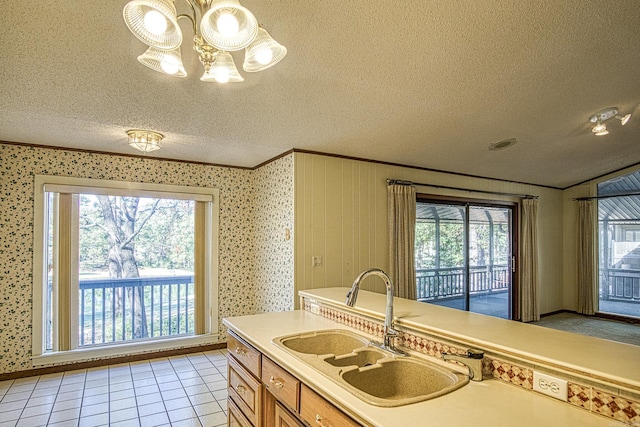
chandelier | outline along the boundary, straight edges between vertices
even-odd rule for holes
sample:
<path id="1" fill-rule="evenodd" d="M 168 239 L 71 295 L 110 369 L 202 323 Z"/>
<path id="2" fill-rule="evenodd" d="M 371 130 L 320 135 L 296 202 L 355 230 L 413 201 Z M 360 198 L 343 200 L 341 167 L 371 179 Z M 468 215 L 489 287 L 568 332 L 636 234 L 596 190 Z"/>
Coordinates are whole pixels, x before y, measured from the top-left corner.
<path id="1" fill-rule="evenodd" d="M 137 38 L 150 47 L 138 57 L 138 61 L 153 70 L 177 77 L 186 77 L 187 73 L 182 62 L 180 49 L 182 42 L 182 32 L 178 23 L 178 19 L 187 19 L 191 22 L 193 31 L 193 47 L 205 69 L 200 81 L 225 83 L 245 81 L 237 69 L 230 51 L 245 50 L 243 69 L 247 72 L 256 72 L 264 70 L 280 62 L 286 54 L 287 49 L 272 38 L 266 30 L 259 25 L 253 14 L 236 0 L 183 0 L 190 7 L 192 14 L 177 14 L 174 0 L 132 0 L 125 5 L 123 14 L 126 25 Z M 199 26 L 196 18 L 200 17 Z"/>

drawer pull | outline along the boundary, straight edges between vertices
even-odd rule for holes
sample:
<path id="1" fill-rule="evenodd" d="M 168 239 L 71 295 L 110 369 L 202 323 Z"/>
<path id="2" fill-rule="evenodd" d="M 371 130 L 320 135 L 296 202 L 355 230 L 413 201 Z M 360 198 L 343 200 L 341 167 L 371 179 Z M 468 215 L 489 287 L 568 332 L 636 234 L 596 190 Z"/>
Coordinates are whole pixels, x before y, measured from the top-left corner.
<path id="1" fill-rule="evenodd" d="M 243 355 L 247 353 L 247 350 L 243 348 L 239 347 L 236 347 L 235 352 L 235 353 L 239 355 Z"/>
<path id="2" fill-rule="evenodd" d="M 246 388 L 245 387 L 241 385 L 237 385 L 235 388 L 236 392 L 239 394 L 244 394 L 246 390 Z"/>
<path id="3" fill-rule="evenodd" d="M 318 414 L 316 414 L 315 419 L 315 423 L 321 427 L 333 427 L 332 425 L 328 424 L 325 425 L 323 421 L 323 418 Z"/>
<path id="4" fill-rule="evenodd" d="M 284 380 L 271 376 L 269 380 L 269 382 L 273 385 L 278 388 L 280 388 L 284 387 Z"/>

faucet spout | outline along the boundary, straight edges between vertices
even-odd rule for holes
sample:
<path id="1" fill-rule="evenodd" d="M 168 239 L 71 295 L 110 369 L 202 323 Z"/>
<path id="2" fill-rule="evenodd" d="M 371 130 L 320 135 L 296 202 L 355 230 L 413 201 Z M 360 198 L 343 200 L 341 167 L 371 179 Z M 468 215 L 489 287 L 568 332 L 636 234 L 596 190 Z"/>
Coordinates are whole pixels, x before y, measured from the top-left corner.
<path id="1" fill-rule="evenodd" d="M 483 378 L 482 373 L 482 364 L 484 356 L 484 352 L 480 350 L 474 349 L 468 349 L 465 355 L 452 354 L 448 353 L 442 353 L 443 360 L 452 360 L 460 362 L 467 366 L 469 370 L 469 378 L 473 381 L 482 381 Z"/>
<path id="2" fill-rule="evenodd" d="M 396 354 L 403 355 L 408 355 L 401 350 L 395 348 L 394 339 L 398 333 L 393 327 L 393 288 L 391 280 L 387 274 L 382 269 L 372 268 L 361 273 L 354 281 L 350 290 L 347 294 L 346 305 L 353 307 L 356 301 L 361 281 L 370 276 L 376 276 L 381 278 L 385 284 L 386 290 L 386 306 L 385 319 L 383 333 L 383 343 L 381 347 Z"/>

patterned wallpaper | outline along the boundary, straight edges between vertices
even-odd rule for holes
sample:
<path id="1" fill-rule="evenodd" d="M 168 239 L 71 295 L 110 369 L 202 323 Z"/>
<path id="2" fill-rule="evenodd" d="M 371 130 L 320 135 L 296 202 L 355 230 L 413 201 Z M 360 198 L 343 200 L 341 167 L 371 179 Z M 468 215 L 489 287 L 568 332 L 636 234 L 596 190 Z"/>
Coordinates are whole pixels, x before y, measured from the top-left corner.
<path id="1" fill-rule="evenodd" d="M 255 171 L 255 238 L 256 260 L 255 264 L 256 278 L 256 302 L 259 312 L 288 311 L 294 308 L 294 253 L 293 237 L 294 207 L 293 154 L 289 154 L 266 165 Z"/>
<path id="2" fill-rule="evenodd" d="M 279 205 L 277 199 L 280 190 L 277 186 L 281 174 L 286 180 L 287 170 L 292 168 L 290 158 L 285 158 L 264 167 L 264 172 L 241 169 L 102 154 L 77 152 L 0 143 L 0 373 L 31 369 L 31 328 L 34 176 L 40 174 L 165 184 L 220 188 L 219 282 L 219 317 L 252 314 L 258 311 L 254 289 L 256 280 L 254 234 L 256 208 L 254 204 L 254 175 L 264 176 L 271 183 L 259 186 L 261 190 L 271 194 L 261 194 L 268 202 L 260 208 L 260 218 L 268 223 L 276 217 L 269 217 L 276 212 L 264 211 L 273 207 L 283 213 L 287 208 L 287 204 Z M 271 300 L 267 290 L 269 282 L 261 284 L 261 304 Z M 226 339 L 225 329 L 220 321 L 221 340 Z M 290 197 L 287 188 L 283 196 Z M 291 252 L 280 251 L 288 257 Z M 268 238 L 261 234 L 261 239 Z"/>

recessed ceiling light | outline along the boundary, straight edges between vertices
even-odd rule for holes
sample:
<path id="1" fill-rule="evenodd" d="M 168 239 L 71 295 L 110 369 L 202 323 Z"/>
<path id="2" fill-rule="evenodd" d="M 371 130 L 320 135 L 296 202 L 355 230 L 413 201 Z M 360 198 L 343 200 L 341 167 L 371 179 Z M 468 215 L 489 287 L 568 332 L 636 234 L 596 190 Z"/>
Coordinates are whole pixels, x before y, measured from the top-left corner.
<path id="1" fill-rule="evenodd" d="M 489 150 L 492 151 L 496 151 L 505 149 L 514 145 L 518 142 L 515 138 L 511 138 L 505 140 L 490 144 L 489 146 Z"/>

